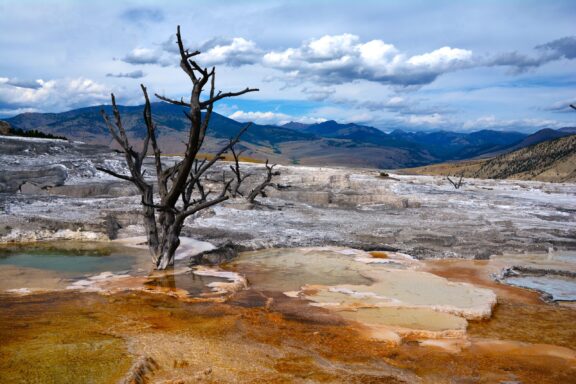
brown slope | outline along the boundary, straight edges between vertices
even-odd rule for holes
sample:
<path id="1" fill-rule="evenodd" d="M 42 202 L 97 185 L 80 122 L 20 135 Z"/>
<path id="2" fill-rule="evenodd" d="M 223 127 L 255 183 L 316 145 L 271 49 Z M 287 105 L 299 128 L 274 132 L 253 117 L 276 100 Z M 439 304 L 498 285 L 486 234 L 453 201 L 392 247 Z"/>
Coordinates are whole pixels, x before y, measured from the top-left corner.
<path id="1" fill-rule="evenodd" d="M 503 179 L 507 178 L 527 180 L 534 180 L 558 182 L 565 182 L 576 181 L 576 135 L 543 142 L 536 145 L 521 149 L 508 154 L 502 155 L 492 159 L 483 164 L 474 177 L 489 178 Z"/>
<path id="2" fill-rule="evenodd" d="M 506 154 L 489 159 L 439 164 L 404 170 L 408 173 L 417 174 L 444 175 L 453 175 L 463 173 L 465 177 L 500 179 L 534 180 L 552 182 L 576 182 L 576 134 L 561 138 L 547 141 Z"/>

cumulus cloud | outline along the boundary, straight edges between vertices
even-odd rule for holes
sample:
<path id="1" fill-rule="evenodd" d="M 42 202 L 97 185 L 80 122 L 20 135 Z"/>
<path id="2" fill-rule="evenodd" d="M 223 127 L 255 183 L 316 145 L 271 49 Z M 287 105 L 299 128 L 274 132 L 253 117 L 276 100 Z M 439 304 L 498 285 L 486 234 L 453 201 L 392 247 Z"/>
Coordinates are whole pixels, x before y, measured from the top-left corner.
<path id="1" fill-rule="evenodd" d="M 39 109 L 45 111 L 70 109 L 82 106 L 98 104 L 107 102 L 109 98 L 109 91 L 108 87 L 85 78 L 65 79 L 47 80 L 49 81 L 37 80 L 39 87 L 35 88 L 24 88 L 10 84 L 9 79 L 4 78 L 0 78 L 0 104 L 4 110 L 22 110 Z"/>
<path id="2" fill-rule="evenodd" d="M 318 39 L 308 41 L 296 48 L 289 48 L 282 51 L 274 51 L 264 54 L 262 61 L 263 65 L 285 72 L 289 83 L 309 81 L 317 83 L 334 84 L 363 80 L 404 87 L 416 87 L 431 83 L 443 74 L 470 68 L 490 66 L 509 66 L 515 74 L 556 60 L 576 58 L 576 36 L 566 37 L 535 47 L 535 52 L 531 54 L 520 53 L 515 51 L 484 55 L 476 55 L 470 50 L 445 46 L 431 51 L 416 55 L 408 55 L 393 45 L 378 39 L 363 43 L 358 36 L 350 34 L 341 35 L 326 35 Z"/>
<path id="3" fill-rule="evenodd" d="M 146 76 L 146 74 L 141 70 L 135 70 L 135 71 L 123 73 L 110 73 L 106 74 L 106 77 L 123 78 L 128 78 L 137 79 Z"/>
<path id="4" fill-rule="evenodd" d="M 227 117 L 242 122 L 253 122 L 258 124 L 279 125 L 283 125 L 292 122 L 296 122 L 304 124 L 313 124 L 326 121 L 326 119 L 322 118 L 302 116 L 291 116 L 286 114 L 268 111 L 264 112 L 257 111 L 255 112 L 247 112 L 238 110 Z"/>
<path id="5" fill-rule="evenodd" d="M 267 77 L 263 81 L 273 81 L 281 79 L 288 86 L 300 85 L 308 81 L 318 84 L 339 84 L 362 80 L 407 88 L 430 84 L 443 74 L 470 68 L 498 66 L 510 67 L 512 71 L 518 73 L 556 60 L 576 58 L 576 37 L 565 37 L 535 47 L 535 52 L 530 55 L 514 51 L 483 55 L 474 54 L 471 50 L 446 46 L 424 53 L 413 55 L 401 51 L 394 45 L 379 39 L 364 42 L 356 35 L 347 33 L 339 35 L 327 35 L 304 42 L 300 46 L 278 51 L 264 52 L 254 41 L 239 37 L 227 38 L 219 37 L 206 41 L 197 48 L 203 53 L 197 57 L 202 66 L 223 65 L 234 67 L 245 65 L 258 64 L 283 72 L 283 77 Z M 156 48 L 135 48 L 121 60 L 132 64 L 178 65 L 176 39 L 172 35 L 168 40 L 162 43 Z M 327 92 L 316 93 L 308 92 L 313 99 L 321 100 Z"/>
<path id="6" fill-rule="evenodd" d="M 262 51 L 253 41 L 240 37 L 227 38 L 219 37 L 206 41 L 197 48 L 202 53 L 195 58 L 201 66 L 226 65 L 224 66 L 236 67 L 258 63 L 262 55 Z M 154 64 L 164 66 L 175 65 L 179 65 L 180 57 L 175 35 L 171 35 L 168 39 L 161 43 L 158 47 L 154 48 L 139 47 L 134 49 L 121 59 L 123 61 L 133 65 L 149 64 Z"/>
<path id="7" fill-rule="evenodd" d="M 140 47 L 139 48 L 135 48 L 126 55 L 122 60 L 123 61 L 130 64 L 136 65 L 157 64 L 155 65 L 168 66 L 175 63 L 163 50 L 159 49 L 144 48 Z"/>
<path id="8" fill-rule="evenodd" d="M 199 51 L 203 53 L 197 58 L 203 65 L 225 65 L 235 67 L 257 63 L 260 59 L 262 52 L 257 46 L 255 42 L 239 37 L 232 38 L 217 38 L 209 40 L 200 46 Z"/>
<path id="9" fill-rule="evenodd" d="M 373 40 L 364 43 L 360 41 L 359 37 L 351 34 L 334 35 L 327 35 L 315 40 L 311 40 L 297 48 L 289 48 L 283 51 L 275 51 L 264 54 L 262 61 L 265 66 L 296 74 L 303 80 L 310 80 L 320 83 L 342 83 L 357 80 L 366 80 L 386 84 L 405 86 L 423 85 L 431 82 L 444 73 L 474 66 L 472 51 L 457 48 L 443 47 L 433 51 L 419 55 L 410 56 L 401 52 L 393 45 L 380 40 Z"/>

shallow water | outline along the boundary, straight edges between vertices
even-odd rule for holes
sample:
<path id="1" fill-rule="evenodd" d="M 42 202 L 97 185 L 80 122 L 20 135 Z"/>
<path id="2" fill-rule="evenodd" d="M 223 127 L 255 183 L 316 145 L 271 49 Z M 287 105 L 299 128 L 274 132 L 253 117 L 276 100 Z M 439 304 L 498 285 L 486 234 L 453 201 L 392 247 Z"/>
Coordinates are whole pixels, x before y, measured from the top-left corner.
<path id="1" fill-rule="evenodd" d="M 182 290 L 187 292 L 191 297 L 210 292 L 209 284 L 216 282 L 222 282 L 223 279 L 215 277 L 197 275 L 190 271 L 178 274 L 166 273 L 158 273 L 150 277 L 145 283 L 146 287 L 159 288 L 169 291 Z"/>
<path id="2" fill-rule="evenodd" d="M 312 248 L 308 249 L 270 249 L 259 251 L 242 253 L 240 257 L 231 263 L 230 267 L 238 270 L 249 277 L 250 285 L 257 289 L 263 290 L 286 291 L 300 290 L 302 286 L 311 284 L 332 285 L 347 282 L 354 284 L 371 284 L 370 279 L 358 273 L 358 269 L 363 266 L 353 261 L 353 255 L 340 254 L 332 251 Z"/>
<path id="3" fill-rule="evenodd" d="M 0 246 L 0 291 L 15 290 L 45 290 L 64 289 L 73 282 L 102 272 L 142 274 L 151 268 L 149 258 L 145 257 L 139 249 L 117 246 L 113 244 L 97 242 L 70 242 L 62 241 L 31 244 L 9 244 Z"/>
<path id="4" fill-rule="evenodd" d="M 79 244 L 67 247 L 60 244 L 45 244 L 41 245 L 23 247 L 19 246 L 0 246 L 0 266 L 5 265 L 39 269 L 74 274 L 97 273 L 107 271 L 116 272 L 132 270 L 139 265 L 137 257 L 133 249 L 114 247 L 104 247 L 100 244 Z"/>
<path id="5" fill-rule="evenodd" d="M 505 283 L 521 287 L 528 288 L 547 293 L 551 296 L 552 300 L 559 301 L 576 301 L 576 279 L 568 277 L 552 275 L 537 276 L 525 275 L 526 276 L 512 277 L 508 277 L 504 279 Z"/>
<path id="6" fill-rule="evenodd" d="M 290 296 L 298 296 L 310 301 L 312 305 L 329 309 L 345 319 L 357 322 L 372 329 L 374 337 L 397 341 L 402 336 L 419 334 L 434 337 L 462 337 L 466 328 L 466 319 L 474 319 L 489 316 L 490 310 L 495 301 L 494 295 L 488 290 L 478 289 L 470 285 L 457 284 L 432 274 L 414 270 L 413 266 L 419 262 L 400 254 L 377 253 L 373 255 L 357 250 L 338 248 L 303 248 L 299 249 L 278 249 L 244 253 L 228 267 L 248 276 L 252 288 L 257 290 L 283 292 Z"/>
<path id="7" fill-rule="evenodd" d="M 102 289 L 146 289 L 169 293 L 187 292 L 191 296 L 197 296 L 211 291 L 208 285 L 215 282 L 223 282 L 221 278 L 195 275 L 183 266 L 178 266 L 174 273 L 152 273 L 152 263 L 146 250 L 114 244 L 98 242 L 48 242 L 46 243 L 0 246 L 0 291 L 14 290 L 18 292 L 34 291 L 90 288 L 104 284 L 118 276 L 135 278 L 112 281 Z"/>

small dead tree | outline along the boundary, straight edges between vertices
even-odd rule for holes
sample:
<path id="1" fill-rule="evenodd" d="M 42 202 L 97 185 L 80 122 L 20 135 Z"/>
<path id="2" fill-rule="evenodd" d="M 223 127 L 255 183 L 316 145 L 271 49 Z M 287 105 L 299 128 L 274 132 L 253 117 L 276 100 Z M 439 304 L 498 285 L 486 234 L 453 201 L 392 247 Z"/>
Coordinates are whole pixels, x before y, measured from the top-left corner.
<path id="1" fill-rule="evenodd" d="M 248 202 L 253 204 L 258 196 L 266 197 L 265 189 L 269 187 L 278 188 L 277 184 L 272 182 L 273 177 L 282 174 L 278 171 L 272 171 L 276 164 L 270 166 L 267 159 L 265 165 L 266 171 L 266 175 L 263 181 L 255 186 L 250 193 L 245 196 L 245 192 L 240 191 L 240 187 L 246 178 L 254 175 L 250 174 L 245 174 L 241 172 L 239 160 L 243 151 L 237 152 L 232 147 L 231 150 L 234 161 L 233 165 L 229 165 L 234 175 L 235 179 L 233 188 L 231 188 L 231 192 L 234 197 L 239 196 L 245 197 Z"/>
<path id="2" fill-rule="evenodd" d="M 182 159 L 172 166 L 167 167 L 162 163 L 161 154 L 157 141 L 156 126 L 153 121 L 150 100 L 145 86 L 141 85 L 145 101 L 143 116 L 147 130 L 140 152 L 134 150 L 128 139 L 114 95 L 111 95 L 113 115 L 113 120 L 102 110 L 102 116 L 113 138 L 122 148 L 131 175 L 123 175 L 105 168 L 98 169 L 115 177 L 134 183 L 140 192 L 142 199 L 142 212 L 147 233 L 148 244 L 155 267 L 162 270 L 173 265 L 175 252 L 180 243 L 179 237 L 186 218 L 200 211 L 220 203 L 237 194 L 243 180 L 247 177 L 240 173 L 237 155 L 234 170 L 235 177 L 228 180 L 224 172 L 220 184 L 220 190 L 215 193 L 204 186 L 206 172 L 227 152 L 233 149 L 243 133 L 248 129 L 248 124 L 209 160 L 205 159 L 201 161 L 197 158 L 203 144 L 211 116 L 214 104 L 221 99 L 238 96 L 259 90 L 250 88 L 235 92 L 215 92 L 215 68 L 202 68 L 193 58 L 201 52 L 185 50 L 178 25 L 176 36 L 180 55 L 180 66 L 192 82 L 191 98 L 176 100 L 155 94 L 160 100 L 189 109 L 184 112 L 190 123 L 185 152 Z M 144 178 L 143 162 L 148 153 L 150 146 L 154 159 L 159 198 L 159 202 L 154 201 L 153 183 Z M 208 98 L 202 99 L 205 85 L 209 85 Z M 270 183 L 271 168 L 267 164 L 268 174 L 266 180 Z"/>
<path id="3" fill-rule="evenodd" d="M 235 178 L 233 187 L 231 191 L 233 197 L 239 196 L 243 196 L 243 194 L 240 190 L 240 187 L 246 178 L 252 176 L 252 174 L 244 174 L 241 172 L 240 163 L 239 164 L 241 154 L 245 151 L 243 150 L 237 152 L 233 146 L 231 150 L 233 157 L 234 162 L 233 165 L 230 165 L 230 168 L 233 173 Z"/>
<path id="4" fill-rule="evenodd" d="M 459 189 L 463 184 L 463 180 L 464 172 L 461 172 L 459 176 L 459 180 L 456 182 L 452 180 L 449 176 L 447 176 L 447 180 L 453 185 L 455 189 Z"/>
<path id="5" fill-rule="evenodd" d="M 266 177 L 262 183 L 255 186 L 253 190 L 249 194 L 246 198 L 250 203 L 254 203 L 255 199 L 260 195 L 266 198 L 265 189 L 270 186 L 274 187 L 276 185 L 272 181 L 272 177 L 280 175 L 280 171 L 272 171 L 276 164 L 270 166 L 267 159 L 265 165 L 267 172 Z"/>

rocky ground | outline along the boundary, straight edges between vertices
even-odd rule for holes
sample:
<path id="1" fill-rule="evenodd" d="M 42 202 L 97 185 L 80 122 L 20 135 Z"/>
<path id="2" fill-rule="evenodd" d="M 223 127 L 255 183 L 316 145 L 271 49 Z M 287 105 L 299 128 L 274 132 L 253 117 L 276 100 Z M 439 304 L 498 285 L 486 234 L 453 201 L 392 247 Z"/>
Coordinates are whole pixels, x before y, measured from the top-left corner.
<path id="1" fill-rule="evenodd" d="M 319 167 L 279 166 L 280 175 L 275 180 L 279 188 L 269 190 L 268 197 L 258 199 L 259 204 L 251 205 L 241 198 L 233 199 L 189 219 L 184 230 L 185 235 L 219 244 L 231 241 L 247 249 L 282 247 L 337 245 L 369 250 L 395 248 L 420 258 L 452 257 L 484 259 L 493 254 L 576 249 L 576 185 L 569 183 L 549 183 L 522 181 L 465 179 L 462 187 L 456 190 L 444 177 L 404 175 L 383 176 L 376 170 Z M 143 233 L 138 212 L 140 199 L 134 187 L 96 170 L 99 165 L 124 173 L 123 156 L 100 147 L 55 140 L 1 138 L 0 143 L 0 162 L 2 169 L 0 182 L 0 242 L 64 239 L 103 239 L 135 236 Z M 256 175 L 247 179 L 255 184 L 261 176 L 263 165 L 246 163 L 243 170 Z M 229 166 L 223 162 L 213 173 L 218 175 Z M 150 162 L 148 175 L 154 173 Z"/>

